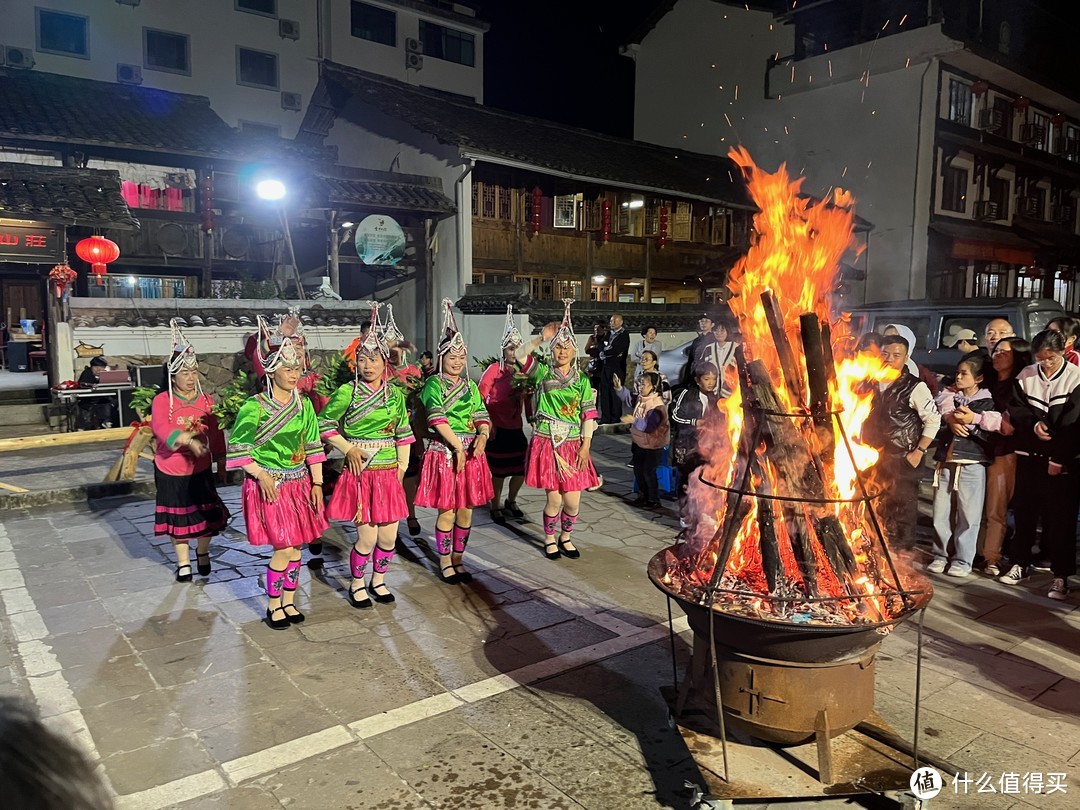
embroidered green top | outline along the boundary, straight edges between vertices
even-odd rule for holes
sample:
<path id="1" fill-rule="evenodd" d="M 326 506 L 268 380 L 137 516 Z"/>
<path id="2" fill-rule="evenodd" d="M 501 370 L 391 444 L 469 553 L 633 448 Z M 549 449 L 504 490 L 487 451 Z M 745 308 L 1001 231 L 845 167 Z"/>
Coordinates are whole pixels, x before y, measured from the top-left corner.
<path id="1" fill-rule="evenodd" d="M 320 434 L 323 440 L 340 435 L 372 456 L 367 466 L 371 469 L 389 469 L 397 466 L 397 447 L 413 443 L 415 439 L 409 423 L 405 395 L 398 387 L 387 383 L 376 390 L 362 380 L 339 386 L 319 415 Z"/>
<path id="2" fill-rule="evenodd" d="M 320 463 L 325 461 L 325 453 L 319 437 L 319 424 L 312 405 L 308 398 L 295 395 L 283 404 L 264 393 L 249 398 L 240 408 L 229 437 L 226 466 L 229 469 L 241 468 L 253 461 L 268 471 L 293 471 L 307 463 Z"/>

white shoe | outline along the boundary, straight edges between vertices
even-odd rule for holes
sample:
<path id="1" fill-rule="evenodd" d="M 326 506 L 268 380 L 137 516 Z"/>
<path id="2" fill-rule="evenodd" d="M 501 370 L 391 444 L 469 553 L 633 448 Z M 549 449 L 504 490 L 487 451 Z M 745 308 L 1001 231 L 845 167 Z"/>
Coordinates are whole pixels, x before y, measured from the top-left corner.
<path id="1" fill-rule="evenodd" d="M 1064 601 L 1067 599 L 1069 590 L 1065 578 L 1055 578 L 1052 583 L 1047 595 L 1051 599 L 1059 601 Z"/>
<path id="2" fill-rule="evenodd" d="M 970 567 L 954 563 L 947 569 L 946 576 L 957 578 L 967 578 L 972 572 Z"/>
<path id="3" fill-rule="evenodd" d="M 926 566 L 926 570 L 931 573 L 939 574 L 945 572 L 947 564 L 947 560 L 940 558 L 936 558 Z"/>
<path id="4" fill-rule="evenodd" d="M 1023 567 L 1019 565 L 1013 565 L 1006 574 L 999 577 L 997 581 L 1003 584 L 1010 585 L 1017 585 L 1027 577 L 1027 573 Z"/>
<path id="5" fill-rule="evenodd" d="M 600 489 L 603 485 L 604 479 L 602 474 L 598 474 L 598 481 L 596 485 L 592 487 L 587 488 L 586 491 L 592 492 Z"/>
<path id="6" fill-rule="evenodd" d="M 1000 577 L 1001 573 L 1000 567 L 994 563 L 987 563 L 984 568 L 984 572 L 987 576 L 994 577 Z"/>

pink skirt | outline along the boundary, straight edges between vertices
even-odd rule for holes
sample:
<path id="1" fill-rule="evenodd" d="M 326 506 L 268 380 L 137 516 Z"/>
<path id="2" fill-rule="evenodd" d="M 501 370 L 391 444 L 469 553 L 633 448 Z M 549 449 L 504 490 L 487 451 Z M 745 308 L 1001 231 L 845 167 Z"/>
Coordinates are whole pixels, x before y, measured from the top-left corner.
<path id="1" fill-rule="evenodd" d="M 454 472 L 452 458 L 439 443 L 432 441 L 423 458 L 420 480 L 414 503 L 418 506 L 433 508 L 444 511 L 481 506 L 495 497 L 491 475 L 485 455 L 467 457 L 464 471 L 459 474 Z"/>
<path id="2" fill-rule="evenodd" d="M 575 468 L 577 454 L 581 446 L 581 439 L 568 439 L 556 451 L 550 438 L 539 434 L 534 434 L 530 442 L 525 481 L 528 486 L 549 491 L 569 492 L 585 490 L 598 485 L 599 481 L 591 457 L 580 471 Z M 567 465 L 556 465 L 555 452 Z"/>
<path id="3" fill-rule="evenodd" d="M 329 525 L 324 512 L 317 514 L 310 504 L 311 483 L 309 478 L 283 481 L 278 491 L 279 499 L 271 504 L 264 499 L 258 481 L 246 476 L 242 486 L 241 498 L 248 539 L 252 545 L 269 545 L 277 549 L 302 545 L 318 539 Z"/>
<path id="4" fill-rule="evenodd" d="M 374 524 L 379 525 L 397 522 L 409 515 L 403 487 L 397 478 L 397 468 L 374 470 L 366 469 L 358 476 L 351 472 L 346 465 L 335 485 L 326 512 L 328 519 L 350 521 L 359 524 Z"/>

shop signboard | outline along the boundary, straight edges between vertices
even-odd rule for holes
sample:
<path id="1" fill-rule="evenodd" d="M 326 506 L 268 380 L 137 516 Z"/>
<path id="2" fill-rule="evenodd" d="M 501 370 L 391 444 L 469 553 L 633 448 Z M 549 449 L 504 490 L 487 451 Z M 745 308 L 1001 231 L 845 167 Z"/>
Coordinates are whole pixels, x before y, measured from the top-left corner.
<path id="1" fill-rule="evenodd" d="M 354 239 L 358 257 L 367 265 L 395 266 L 405 258 L 406 238 L 401 226 L 392 218 L 382 215 L 369 215 L 357 225 Z"/>
<path id="2" fill-rule="evenodd" d="M 15 225 L 11 225 L 0 222 L 0 262 L 28 263 L 33 264 L 54 264 L 64 259 L 63 242 L 63 228 L 58 226 L 32 223 Z"/>

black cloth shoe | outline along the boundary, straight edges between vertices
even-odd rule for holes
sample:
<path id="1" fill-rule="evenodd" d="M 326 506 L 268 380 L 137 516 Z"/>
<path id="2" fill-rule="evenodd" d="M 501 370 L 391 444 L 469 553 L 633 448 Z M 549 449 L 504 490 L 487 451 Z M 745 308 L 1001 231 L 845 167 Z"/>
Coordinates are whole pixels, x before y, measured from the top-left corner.
<path id="1" fill-rule="evenodd" d="M 359 589 L 349 589 L 348 596 L 349 603 L 355 608 L 360 609 L 365 609 L 372 608 L 373 604 L 371 598 L 366 596 L 363 600 L 357 600 L 355 594 Z"/>
<path id="2" fill-rule="evenodd" d="M 177 567 L 175 578 L 177 582 L 189 582 L 193 580 L 192 568 L 188 563 Z"/>
<path id="3" fill-rule="evenodd" d="M 298 624 L 305 621 L 306 617 L 296 606 L 291 604 L 282 606 L 282 608 L 289 622 L 293 624 Z M 289 612 L 290 607 L 294 612 Z"/>
<path id="4" fill-rule="evenodd" d="M 272 610 L 268 608 L 266 614 L 266 622 L 269 627 L 273 629 L 284 629 L 290 626 L 291 623 L 289 618 L 285 612 L 283 607 L 279 607 Z M 281 618 L 273 618 L 277 613 L 281 613 Z"/>
<path id="5" fill-rule="evenodd" d="M 394 594 L 390 592 L 385 583 L 379 583 L 381 584 L 371 586 L 370 590 L 375 601 L 384 604 L 392 603 L 396 601 Z M 385 589 L 386 593 L 379 593 L 378 589 Z"/>
<path id="6" fill-rule="evenodd" d="M 203 554 L 197 553 L 197 571 L 200 576 L 207 576 L 212 572 L 212 567 L 209 553 Z"/>
<path id="7" fill-rule="evenodd" d="M 518 506 L 515 501 L 508 500 L 504 504 L 503 511 L 508 513 L 513 517 L 519 519 L 525 518 L 525 513 Z"/>

